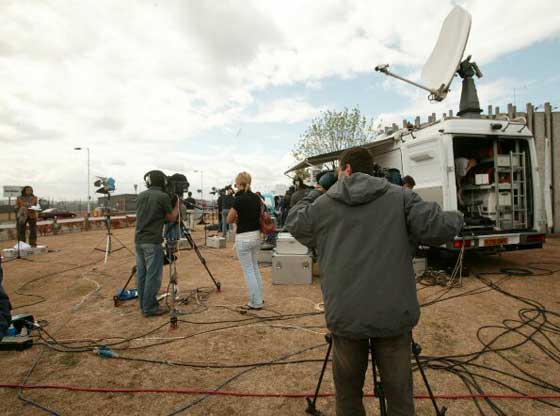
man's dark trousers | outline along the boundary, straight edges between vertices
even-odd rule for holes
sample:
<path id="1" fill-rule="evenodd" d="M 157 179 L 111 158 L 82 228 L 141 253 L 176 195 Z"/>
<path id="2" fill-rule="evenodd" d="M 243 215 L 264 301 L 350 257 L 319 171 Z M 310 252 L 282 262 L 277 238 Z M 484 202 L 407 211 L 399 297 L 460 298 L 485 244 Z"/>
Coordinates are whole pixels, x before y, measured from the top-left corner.
<path id="1" fill-rule="evenodd" d="M 27 218 L 26 222 L 24 223 L 17 222 L 17 236 L 19 241 L 26 242 L 26 225 L 29 224 L 29 244 L 32 246 L 36 246 L 37 240 L 37 220 L 35 219 Z"/>
<path id="2" fill-rule="evenodd" d="M 379 369 L 382 384 L 387 402 L 387 410 L 388 416 L 411 416 L 415 415 L 412 393 L 411 346 L 411 332 L 399 336 L 373 339 L 376 363 Z M 369 339 L 363 339 L 359 340 L 333 335 L 333 371 L 336 393 L 336 416 L 365 416 L 365 410 L 362 401 L 364 380 L 370 357 L 369 352 Z"/>

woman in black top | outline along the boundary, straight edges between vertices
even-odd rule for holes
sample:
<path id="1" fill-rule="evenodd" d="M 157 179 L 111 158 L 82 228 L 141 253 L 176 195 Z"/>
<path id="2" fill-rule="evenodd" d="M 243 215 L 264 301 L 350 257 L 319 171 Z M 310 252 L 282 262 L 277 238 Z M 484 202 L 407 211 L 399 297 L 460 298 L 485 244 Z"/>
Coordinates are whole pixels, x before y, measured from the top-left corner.
<path id="1" fill-rule="evenodd" d="M 262 281 L 258 265 L 258 252 L 260 248 L 260 216 L 262 203 L 260 198 L 250 190 L 251 178 L 250 173 L 242 172 L 237 175 L 235 185 L 238 191 L 235 197 L 234 205 L 230 210 L 227 217 L 227 224 L 237 223 L 236 241 L 235 246 L 249 292 L 249 296 L 247 308 L 254 309 L 260 309 L 263 305 L 263 294 Z"/>

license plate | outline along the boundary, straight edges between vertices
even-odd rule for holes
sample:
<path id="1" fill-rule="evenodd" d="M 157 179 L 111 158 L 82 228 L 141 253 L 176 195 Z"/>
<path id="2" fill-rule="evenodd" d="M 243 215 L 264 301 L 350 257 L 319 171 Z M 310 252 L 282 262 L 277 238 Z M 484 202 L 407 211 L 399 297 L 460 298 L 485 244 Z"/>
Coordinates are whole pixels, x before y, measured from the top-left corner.
<path id="1" fill-rule="evenodd" d="M 508 243 L 508 239 L 506 238 L 496 238 L 494 239 L 486 239 L 484 242 L 484 246 L 496 246 L 505 245 Z"/>

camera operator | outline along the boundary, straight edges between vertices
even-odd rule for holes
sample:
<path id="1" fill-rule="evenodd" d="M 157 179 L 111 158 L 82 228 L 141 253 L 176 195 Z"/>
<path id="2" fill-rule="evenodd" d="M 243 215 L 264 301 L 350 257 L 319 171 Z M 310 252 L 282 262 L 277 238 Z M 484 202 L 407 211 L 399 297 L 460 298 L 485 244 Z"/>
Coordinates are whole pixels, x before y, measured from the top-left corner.
<path id="1" fill-rule="evenodd" d="M 336 415 L 365 415 L 362 399 L 364 379 L 368 364 L 368 340 L 372 338 L 390 415 L 414 415 L 411 364 L 411 331 L 418 322 L 420 313 L 416 292 L 411 250 L 414 242 L 440 244 L 452 239 L 463 227 L 463 215 L 457 212 L 443 212 L 436 203 L 423 201 L 417 194 L 407 189 L 391 184 L 385 179 L 372 176 L 373 158 L 366 148 L 360 147 L 347 150 L 340 156 L 337 182 L 335 174 L 319 178 L 319 188 L 312 191 L 289 211 L 286 227 L 300 242 L 317 251 L 320 265 L 327 326 L 333 336 L 333 374 L 336 392 Z"/>
<path id="2" fill-rule="evenodd" d="M 163 191 L 167 183 L 167 177 L 163 172 L 155 170 L 147 173 L 144 177 L 145 182 L 148 189 L 139 194 L 137 205 L 135 243 L 136 248 L 137 280 L 137 285 L 140 309 L 145 317 L 162 315 L 168 311 L 158 305 L 157 297 L 161 284 L 161 280 L 164 261 L 162 244 L 163 240 L 162 235 L 165 221 L 173 222 L 177 220 L 179 208 L 179 199 L 175 196 L 172 209 L 172 201 L 168 194 Z"/>
<path id="3" fill-rule="evenodd" d="M 3 280 L 3 271 L 1 262 L 0 258 L 0 340 L 5 336 L 10 325 L 11 321 L 11 305 L 8 297 L 2 286 Z"/>

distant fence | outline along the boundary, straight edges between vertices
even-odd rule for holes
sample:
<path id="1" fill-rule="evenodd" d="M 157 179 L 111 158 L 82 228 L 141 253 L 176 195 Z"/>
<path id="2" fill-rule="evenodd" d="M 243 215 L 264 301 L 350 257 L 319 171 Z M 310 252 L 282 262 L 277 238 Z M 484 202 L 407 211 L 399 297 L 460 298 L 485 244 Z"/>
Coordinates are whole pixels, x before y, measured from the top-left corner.
<path id="1" fill-rule="evenodd" d="M 100 230 L 106 228 L 104 217 L 99 217 L 87 219 L 83 218 L 39 221 L 37 224 L 38 237 L 45 236 L 92 230 Z M 127 215 L 125 216 L 117 216 L 111 218 L 111 228 L 116 229 L 130 227 L 135 225 L 136 219 L 136 215 Z M 0 241 L 15 240 L 17 235 L 15 223 L 0 225 Z"/>
<path id="2" fill-rule="evenodd" d="M 530 103 L 526 103 L 524 111 L 518 111 L 517 106 L 508 103 L 506 112 L 502 112 L 499 106 L 488 106 L 486 114 L 480 115 L 484 118 L 489 118 L 493 119 L 506 116 L 511 119 L 519 117 L 525 117 L 527 127 L 531 130 L 535 138 L 537 154 L 538 168 L 540 184 L 543 193 L 547 192 L 551 193 L 553 224 L 552 233 L 560 233 L 560 112 L 554 111 L 550 103 L 546 103 L 535 107 Z M 549 151 L 550 169 L 550 177 L 548 178 L 551 185 L 545 190 L 545 153 Z M 403 120 L 403 127 L 413 124 L 418 127 L 422 124 L 420 117 L 416 117 L 412 124 L 407 120 Z M 428 123 L 432 123 L 438 120 L 436 113 L 432 113 L 428 118 Z M 447 113 L 443 113 L 441 117 L 443 119 L 453 117 L 453 111 L 451 110 Z M 394 123 L 393 126 L 385 129 L 395 130 L 399 127 Z M 545 139 L 550 139 L 550 144 L 549 148 L 545 144 Z"/>

